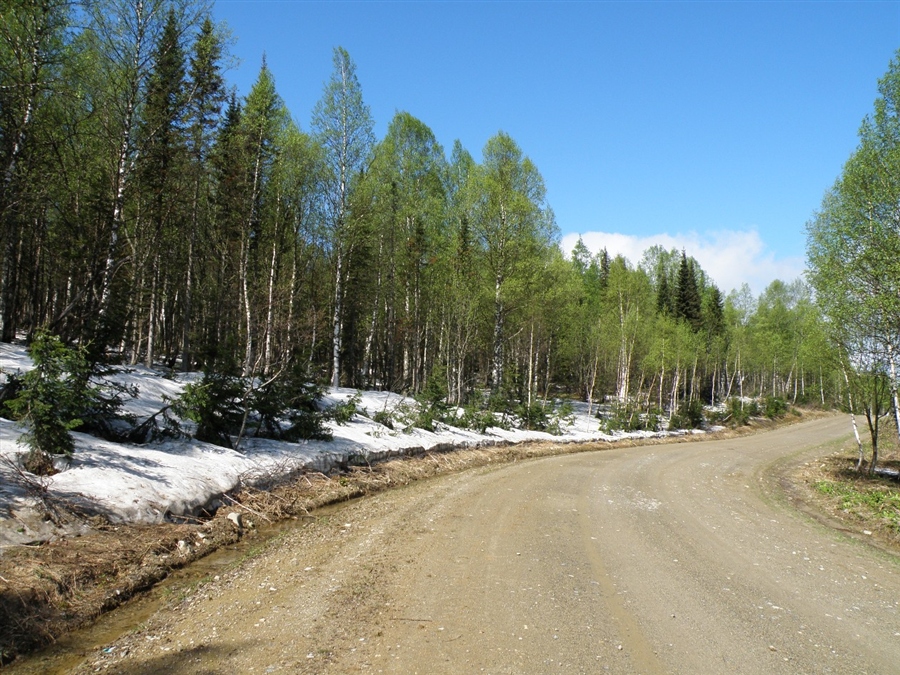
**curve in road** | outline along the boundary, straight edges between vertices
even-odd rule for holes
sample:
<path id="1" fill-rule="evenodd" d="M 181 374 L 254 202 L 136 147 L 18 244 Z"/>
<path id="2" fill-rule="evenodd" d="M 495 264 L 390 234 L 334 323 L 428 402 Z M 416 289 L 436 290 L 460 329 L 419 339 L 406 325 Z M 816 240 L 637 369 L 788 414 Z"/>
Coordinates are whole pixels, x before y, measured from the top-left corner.
<path id="1" fill-rule="evenodd" d="M 548 458 L 444 477 L 357 502 L 319 525 L 290 534 L 226 579 L 210 585 L 173 613 L 158 618 L 84 666 L 85 673 L 107 663 L 120 672 L 499 673 L 900 673 L 900 567 L 896 558 L 812 521 L 778 496 L 770 467 L 787 456 L 812 457 L 833 451 L 835 440 L 847 434 L 845 419 L 828 418 L 737 439 L 617 449 Z"/>

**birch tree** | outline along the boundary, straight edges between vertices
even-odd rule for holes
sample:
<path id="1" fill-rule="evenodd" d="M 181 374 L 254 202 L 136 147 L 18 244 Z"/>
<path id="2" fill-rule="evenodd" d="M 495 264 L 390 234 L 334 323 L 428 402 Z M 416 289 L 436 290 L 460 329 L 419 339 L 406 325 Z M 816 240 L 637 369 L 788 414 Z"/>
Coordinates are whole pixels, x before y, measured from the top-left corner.
<path id="1" fill-rule="evenodd" d="M 372 210 L 375 240 L 370 247 L 374 264 L 370 282 L 373 286 L 365 338 L 363 370 L 368 370 L 374 356 L 373 349 L 382 350 L 380 382 L 391 383 L 403 390 L 418 391 L 424 383 L 428 342 L 432 337 L 434 316 L 433 307 L 442 289 L 436 287 L 443 249 L 446 201 L 443 178 L 445 163 L 442 149 L 431 130 L 423 123 L 408 113 L 400 112 L 391 120 L 386 137 L 376 147 L 371 167 L 366 176 L 369 192 L 378 203 Z M 376 331 L 382 336 L 376 345 Z"/>
<path id="2" fill-rule="evenodd" d="M 898 404 L 896 355 L 900 339 L 900 108 L 900 54 L 898 50 L 879 86 L 873 114 L 864 120 L 859 133 L 860 141 L 835 184 L 826 194 L 820 210 L 808 225 L 809 279 L 816 291 L 818 302 L 829 319 L 833 337 L 850 357 L 850 361 L 869 364 L 879 355 L 881 366 L 866 365 L 873 377 L 879 377 L 881 368 L 887 374 L 895 425 L 900 435 L 900 408 Z"/>
<path id="3" fill-rule="evenodd" d="M 331 233 L 330 243 L 333 259 L 332 355 L 331 380 L 332 386 L 340 386 L 345 292 L 348 269 L 357 241 L 355 229 L 357 225 L 350 216 L 350 198 L 354 183 L 366 165 L 374 142 L 372 117 L 369 109 L 363 100 L 361 87 L 356 75 L 356 66 L 345 49 L 339 47 L 334 50 L 332 75 L 325 85 L 323 95 L 313 110 L 312 126 L 315 137 L 325 150 L 325 161 L 329 172 L 325 186 L 326 212 Z"/>
<path id="4" fill-rule="evenodd" d="M 88 23 L 86 37 L 97 64 L 90 86 L 94 107 L 103 120 L 105 137 L 108 143 L 106 151 L 109 193 L 108 198 L 109 208 L 105 249 L 98 276 L 96 309 L 100 320 L 101 342 L 111 342 L 119 329 L 110 313 L 111 296 L 115 272 L 126 260 L 119 247 L 126 218 L 126 191 L 135 172 L 140 153 L 139 124 L 148 89 L 147 85 L 155 62 L 156 50 L 169 16 L 173 16 L 182 31 L 192 29 L 205 11 L 205 5 L 193 0 L 101 0 L 86 4 Z"/>
<path id="5" fill-rule="evenodd" d="M 490 375 L 491 388 L 497 392 L 502 383 L 504 362 L 505 320 L 516 299 L 513 290 L 534 269 L 533 264 L 541 247 L 548 245 L 556 239 L 555 226 L 545 204 L 545 188 L 543 179 L 535 166 L 509 135 L 502 132 L 488 140 L 485 146 L 480 176 L 480 200 L 479 211 L 475 225 L 477 235 L 484 250 L 492 298 L 493 326 L 491 342 Z"/>

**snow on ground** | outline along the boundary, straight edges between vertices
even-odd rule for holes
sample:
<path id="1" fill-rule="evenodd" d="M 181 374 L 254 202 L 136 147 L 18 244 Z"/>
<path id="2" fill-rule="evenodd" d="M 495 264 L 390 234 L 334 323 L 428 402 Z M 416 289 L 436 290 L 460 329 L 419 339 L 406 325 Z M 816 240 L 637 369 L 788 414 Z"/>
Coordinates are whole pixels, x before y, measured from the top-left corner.
<path id="1" fill-rule="evenodd" d="M 59 474 L 46 478 L 24 475 L 45 487 L 50 496 L 67 499 L 114 522 L 158 523 L 174 517 L 196 515 L 244 481 L 252 482 L 254 477 L 278 477 L 302 469 L 326 472 L 349 463 L 372 463 L 391 457 L 418 454 L 426 451 L 534 441 L 577 442 L 663 435 L 646 432 L 607 434 L 600 432 L 597 418 L 588 414 L 587 403 L 575 403 L 573 416 L 561 425 L 564 433 L 558 436 L 543 432 L 490 427 L 483 433 L 437 423 L 436 431 L 391 429 L 372 420 L 379 411 L 394 412 L 416 405 L 414 401 L 397 394 L 331 388 L 322 402 L 329 407 L 358 395 L 357 414 L 345 425 L 328 422 L 334 436 L 332 441 L 311 440 L 294 443 L 252 438 L 243 441 L 239 452 L 187 438 L 162 440 L 141 445 L 111 442 L 81 433 L 74 434 L 76 450 L 70 462 L 58 461 Z M 22 543 L 54 536 L 54 529 L 36 517 L 36 498 L 17 480 L 15 457 L 26 450 L 17 440 L 23 429 L 16 423 L 0 418 L 0 544 Z M 121 368 L 114 377 L 118 382 L 137 388 L 138 396 L 126 402 L 123 410 L 136 416 L 139 422 L 160 410 L 167 401 L 179 396 L 185 384 L 200 377 L 195 373 L 171 376 L 143 367 Z M 5 373 L 25 372 L 32 366 L 22 346 L 0 343 L 0 369 Z"/>

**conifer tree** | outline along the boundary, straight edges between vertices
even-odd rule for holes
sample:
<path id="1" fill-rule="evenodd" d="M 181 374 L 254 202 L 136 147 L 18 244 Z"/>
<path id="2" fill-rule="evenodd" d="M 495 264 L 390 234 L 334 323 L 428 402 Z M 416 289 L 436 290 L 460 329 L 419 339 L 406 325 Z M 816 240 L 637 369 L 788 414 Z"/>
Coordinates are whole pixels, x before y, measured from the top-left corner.
<path id="1" fill-rule="evenodd" d="M 141 192 L 143 231 L 134 233 L 133 238 L 143 242 L 142 259 L 134 262 L 145 265 L 144 270 L 134 270 L 139 279 L 144 278 L 143 288 L 135 288 L 135 296 L 143 290 L 148 291 L 147 306 L 138 308 L 146 312 L 145 360 L 149 368 L 153 363 L 160 329 L 159 318 L 166 300 L 164 289 L 181 281 L 168 278 L 179 251 L 183 236 L 187 234 L 184 207 L 184 172 L 186 159 L 185 116 L 185 58 L 180 42 L 180 29 L 175 11 L 170 10 L 155 50 L 140 126 L 140 144 L 142 149 L 139 166 L 139 179 Z"/>
<path id="2" fill-rule="evenodd" d="M 657 288 L 657 312 L 661 315 L 670 316 L 674 314 L 674 304 L 671 289 L 668 282 L 668 275 L 662 272 L 659 277 Z"/>
<path id="3" fill-rule="evenodd" d="M 675 314 L 676 318 L 683 320 L 689 324 L 694 331 L 700 330 L 702 319 L 701 300 L 694 268 L 692 261 L 689 261 L 683 250 L 679 267 L 675 300 Z"/>
<path id="4" fill-rule="evenodd" d="M 57 173 L 49 139 L 59 121 L 50 112 L 65 89 L 62 77 L 64 60 L 74 58 L 74 49 L 66 31 L 70 18 L 70 3 L 65 0 L 45 0 L 41 2 L 9 0 L 0 11 L 0 341 L 10 342 L 14 337 L 26 305 L 30 305 L 25 288 L 26 265 L 38 265 L 30 253 L 37 247 L 31 242 L 37 228 L 26 226 L 44 219 L 48 179 Z"/>
<path id="5" fill-rule="evenodd" d="M 209 229 L 212 224 L 213 177 L 210 156 L 226 95 L 224 79 L 221 72 L 221 61 L 223 53 L 222 38 L 215 29 L 211 19 L 207 16 L 203 22 L 194 44 L 193 52 L 190 58 L 188 108 L 188 140 L 191 158 L 192 186 L 191 190 L 190 225 L 187 237 L 181 343 L 182 370 L 189 370 L 193 360 L 191 340 L 195 331 L 192 326 L 197 269 L 195 254 L 198 239 L 207 244 L 211 242 Z"/>
<path id="6" fill-rule="evenodd" d="M 242 105 L 232 90 L 222 122 L 217 131 L 214 145 L 211 150 L 211 162 L 215 185 L 213 209 L 214 217 L 208 234 L 211 251 L 210 273 L 204 295 L 207 306 L 206 322 L 203 328 L 202 362 L 207 369 L 219 368 L 240 361 L 235 353 L 237 336 L 240 330 L 240 317 L 238 269 L 244 200 L 247 189 L 247 174 L 243 160 L 243 140 L 240 130 Z"/>
<path id="7" fill-rule="evenodd" d="M 264 58 L 258 78 L 247 97 L 240 121 L 240 131 L 243 143 L 243 166 L 247 176 L 243 198 L 240 256 L 238 265 L 243 316 L 245 345 L 243 363 L 243 372 L 246 377 L 253 372 L 258 349 L 254 318 L 253 276 L 258 257 L 265 257 L 268 250 L 260 250 L 262 242 L 266 240 L 269 246 L 277 246 L 277 234 L 271 231 L 272 222 L 263 219 L 262 204 L 277 153 L 277 143 L 288 121 L 288 115 L 282 99 L 277 93 L 272 75 Z"/>

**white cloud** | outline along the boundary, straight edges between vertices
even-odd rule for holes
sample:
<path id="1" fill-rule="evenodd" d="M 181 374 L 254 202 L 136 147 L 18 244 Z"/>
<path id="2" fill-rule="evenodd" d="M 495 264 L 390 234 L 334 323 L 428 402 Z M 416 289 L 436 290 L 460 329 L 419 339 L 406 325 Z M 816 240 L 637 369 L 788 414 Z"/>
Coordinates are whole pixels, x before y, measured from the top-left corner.
<path id="1" fill-rule="evenodd" d="M 580 237 L 591 252 L 596 253 L 605 247 L 611 256 L 622 255 L 635 265 L 639 263 L 644 252 L 653 245 L 660 245 L 667 249 L 684 249 L 687 254 L 694 257 L 709 276 L 725 294 L 747 282 L 755 295 L 761 293 L 773 280 L 778 279 L 789 282 L 801 276 L 805 268 L 805 260 L 801 257 L 777 257 L 774 251 L 770 251 L 756 230 L 742 231 L 721 230 L 702 234 L 694 232 L 671 235 L 666 233 L 647 236 L 637 236 L 619 233 L 596 232 L 572 233 L 564 236 L 560 245 L 568 256 Z"/>

